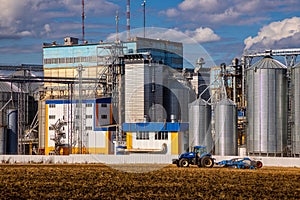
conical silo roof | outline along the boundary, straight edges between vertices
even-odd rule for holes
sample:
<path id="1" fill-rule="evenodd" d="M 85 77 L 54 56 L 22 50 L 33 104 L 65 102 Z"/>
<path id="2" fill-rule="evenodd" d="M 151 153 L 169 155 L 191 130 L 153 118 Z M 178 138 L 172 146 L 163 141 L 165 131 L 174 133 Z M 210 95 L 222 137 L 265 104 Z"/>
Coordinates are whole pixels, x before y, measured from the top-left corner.
<path id="1" fill-rule="evenodd" d="M 201 106 L 206 105 L 207 105 L 207 102 L 204 100 L 200 98 L 197 99 L 189 104 L 189 106 L 194 106 L 203 105 Z"/>
<path id="2" fill-rule="evenodd" d="M 296 64 L 292 67 L 295 68 L 300 68 L 300 62 Z"/>
<path id="3" fill-rule="evenodd" d="M 287 67 L 278 61 L 274 59 L 273 58 L 268 56 L 269 57 L 265 57 L 254 64 L 249 68 L 252 69 L 283 69 L 287 68 Z"/>
<path id="4" fill-rule="evenodd" d="M 0 82 L 0 92 L 19 92 L 19 90 L 17 86 L 8 82 Z"/>
<path id="5" fill-rule="evenodd" d="M 227 98 L 228 99 L 223 99 L 218 102 L 218 105 L 230 105 L 235 106 L 236 104 L 231 100 Z"/>

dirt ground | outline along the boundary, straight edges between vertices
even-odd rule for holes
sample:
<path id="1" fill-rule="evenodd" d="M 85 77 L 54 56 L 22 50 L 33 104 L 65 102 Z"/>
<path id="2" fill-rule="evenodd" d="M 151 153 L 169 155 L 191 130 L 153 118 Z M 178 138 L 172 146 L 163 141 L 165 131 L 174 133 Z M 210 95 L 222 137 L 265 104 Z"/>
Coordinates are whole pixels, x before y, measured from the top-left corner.
<path id="1" fill-rule="evenodd" d="M 35 165 L 9 165 L 0 165 L 0 198 L 3 199 L 300 199 L 300 168 L 293 168 L 265 167 L 255 170 L 244 169 L 216 168 L 206 169 L 194 167 L 184 168 L 178 168 L 173 164 L 155 171 L 140 173 L 130 173 L 114 169 L 104 165 L 94 164 L 96 165 Z M 128 165 L 124 167 L 136 169 L 135 165 Z M 121 169 L 124 166 L 117 166 Z M 147 166 L 140 166 L 146 169 Z"/>

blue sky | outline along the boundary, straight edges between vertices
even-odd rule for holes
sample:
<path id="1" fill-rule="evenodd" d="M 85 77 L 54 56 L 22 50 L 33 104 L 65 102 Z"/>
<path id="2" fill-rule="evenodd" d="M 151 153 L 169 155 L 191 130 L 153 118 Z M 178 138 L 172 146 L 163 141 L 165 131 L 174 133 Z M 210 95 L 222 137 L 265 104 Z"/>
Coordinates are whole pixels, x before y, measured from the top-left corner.
<path id="1" fill-rule="evenodd" d="M 223 62 L 229 64 L 233 58 L 240 57 L 245 49 L 256 50 L 287 48 L 300 48 L 300 18 L 299 14 L 300 0 L 248 0 L 146 0 L 146 26 L 164 28 L 168 34 L 169 40 L 181 41 L 177 33 L 182 33 L 191 38 L 205 49 L 217 65 Z M 81 38 L 81 0 L 0 0 L 0 48 L 0 64 L 42 64 L 42 43 L 51 42 L 63 43 L 64 36 L 71 36 Z M 92 43 L 102 40 L 107 41 L 111 33 L 115 33 L 115 19 L 116 11 L 119 11 L 119 32 L 126 31 L 126 0 L 85 0 L 85 39 Z M 142 0 L 131 0 L 131 29 L 141 28 L 143 24 L 143 17 Z"/>

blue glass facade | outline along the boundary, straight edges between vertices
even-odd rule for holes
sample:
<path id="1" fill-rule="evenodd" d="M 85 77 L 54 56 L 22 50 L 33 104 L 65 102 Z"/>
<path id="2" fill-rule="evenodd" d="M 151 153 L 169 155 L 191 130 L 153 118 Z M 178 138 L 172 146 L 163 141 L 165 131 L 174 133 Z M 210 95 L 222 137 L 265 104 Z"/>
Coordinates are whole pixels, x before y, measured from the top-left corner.
<path id="1" fill-rule="evenodd" d="M 135 38 L 134 41 L 122 43 L 117 46 L 115 43 L 99 43 L 93 44 L 67 45 L 48 45 L 43 48 L 43 60 L 44 68 L 66 68 L 70 67 L 72 68 L 77 67 L 80 65 L 87 67 L 99 66 L 105 64 L 105 57 L 109 57 L 111 54 L 111 50 L 116 46 L 116 48 L 123 49 L 124 54 L 128 54 L 148 52 L 151 54 L 153 61 L 158 62 L 177 69 L 182 69 L 183 65 L 183 48 L 182 43 L 171 42 L 162 40 L 157 40 L 142 38 Z"/>

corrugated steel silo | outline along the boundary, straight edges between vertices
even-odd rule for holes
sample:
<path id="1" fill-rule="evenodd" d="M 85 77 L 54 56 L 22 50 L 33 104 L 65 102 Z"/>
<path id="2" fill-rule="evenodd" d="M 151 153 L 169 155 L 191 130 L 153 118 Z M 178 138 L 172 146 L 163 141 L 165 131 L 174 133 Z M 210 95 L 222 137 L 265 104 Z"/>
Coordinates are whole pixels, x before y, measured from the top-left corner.
<path id="1" fill-rule="evenodd" d="M 196 99 L 196 95 L 190 83 L 179 73 L 173 70 L 167 69 L 165 67 L 164 72 L 164 96 L 163 100 L 164 102 L 164 106 L 166 109 L 168 117 L 167 116 L 167 121 L 171 121 L 170 117 L 171 115 L 175 115 L 178 120 L 184 122 L 188 122 L 188 113 L 189 111 L 188 104 L 192 102 Z"/>
<path id="2" fill-rule="evenodd" d="M 2 155 L 6 153 L 6 132 L 5 127 L 0 127 L 0 155 Z"/>
<path id="3" fill-rule="evenodd" d="M 215 113 L 215 153 L 216 155 L 227 156 L 236 156 L 238 153 L 237 129 L 237 112 L 236 105 L 231 100 L 227 99 L 222 100 L 216 104 Z"/>
<path id="4" fill-rule="evenodd" d="M 7 132 L 7 154 L 17 154 L 18 152 L 18 136 L 17 119 L 18 115 L 16 109 L 9 109 L 7 112 L 8 123 Z"/>
<path id="5" fill-rule="evenodd" d="M 265 57 L 251 66 L 247 71 L 247 112 L 248 125 L 247 134 L 247 150 L 249 154 L 271 156 L 282 155 L 286 146 L 287 140 L 287 88 L 286 67 L 282 64 L 270 57 Z"/>
<path id="6" fill-rule="evenodd" d="M 8 141 L 6 133 L 7 133 L 6 128 L 6 127 L 8 124 L 8 119 L 7 117 L 8 109 L 11 108 L 11 105 L 17 105 L 18 90 L 20 90 L 15 85 L 8 82 L 0 82 L 0 107 L 2 110 L 0 113 L 0 154 L 6 154 L 7 143 Z"/>
<path id="7" fill-rule="evenodd" d="M 206 103 L 203 99 L 198 99 L 193 102 L 189 104 L 189 146 L 192 147 L 198 145 L 206 146 L 208 152 L 211 152 L 213 147 L 213 143 L 211 131 L 211 106 Z"/>
<path id="8" fill-rule="evenodd" d="M 292 70 L 292 84 L 291 82 L 292 87 L 292 91 L 291 93 L 293 97 L 293 101 L 291 110 L 293 111 L 293 119 L 294 125 L 292 129 L 292 138 L 291 136 L 292 142 L 292 155 L 300 155 L 300 63 L 299 63 L 293 67 Z"/>
<path id="9" fill-rule="evenodd" d="M 189 91 L 186 87 L 176 80 L 169 80 L 168 85 L 169 86 L 164 88 L 164 103 L 167 113 L 167 121 L 171 121 L 170 117 L 171 115 L 175 115 L 177 119 L 182 121 L 187 122 L 188 114 L 189 93 Z"/>
<path id="10" fill-rule="evenodd" d="M 39 100 L 38 105 L 38 113 L 39 129 L 38 135 L 39 139 L 39 149 L 45 149 L 45 135 L 46 131 L 45 130 L 46 114 L 46 110 L 45 101 L 43 100 Z"/>

